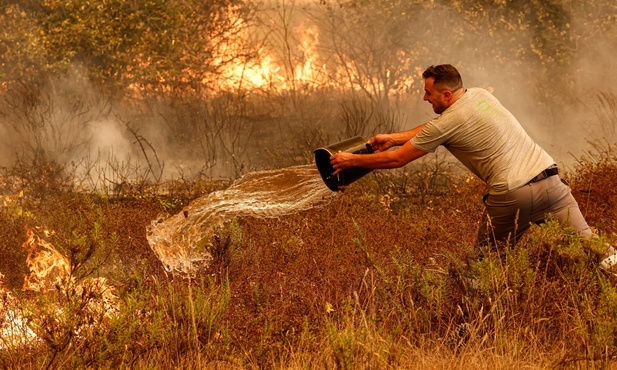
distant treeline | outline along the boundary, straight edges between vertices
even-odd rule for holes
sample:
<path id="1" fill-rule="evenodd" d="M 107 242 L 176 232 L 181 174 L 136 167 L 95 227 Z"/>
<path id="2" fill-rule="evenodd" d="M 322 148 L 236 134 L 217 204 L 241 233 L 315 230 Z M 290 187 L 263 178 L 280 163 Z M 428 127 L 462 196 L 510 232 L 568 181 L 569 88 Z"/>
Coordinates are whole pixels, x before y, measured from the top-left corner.
<path id="1" fill-rule="evenodd" d="M 162 91 L 179 90 L 211 91 L 221 82 L 215 78 L 228 64 L 245 65 L 266 53 L 274 58 L 290 89 L 302 88 L 293 71 L 306 64 L 308 52 L 317 52 L 322 73 L 345 82 L 351 90 L 359 91 L 372 99 L 386 99 L 392 92 L 418 88 L 413 81 L 418 79 L 418 67 L 441 61 L 466 66 L 489 64 L 493 70 L 514 78 L 536 75 L 548 78 L 560 76 L 559 83 L 566 87 L 574 83 L 568 77 L 578 56 L 605 50 L 614 44 L 617 6 L 613 0 L 508 1 L 504 0 L 410 1 L 402 0 L 316 0 L 312 1 L 272 0 L 262 3 L 244 0 L 141 0 L 6 0 L 0 8 L 0 82 L 4 88 L 15 82 L 39 83 L 51 77 L 62 77 L 77 70 L 96 86 L 122 93 L 129 87 Z M 314 34 L 311 49 L 307 49 L 308 29 Z"/>

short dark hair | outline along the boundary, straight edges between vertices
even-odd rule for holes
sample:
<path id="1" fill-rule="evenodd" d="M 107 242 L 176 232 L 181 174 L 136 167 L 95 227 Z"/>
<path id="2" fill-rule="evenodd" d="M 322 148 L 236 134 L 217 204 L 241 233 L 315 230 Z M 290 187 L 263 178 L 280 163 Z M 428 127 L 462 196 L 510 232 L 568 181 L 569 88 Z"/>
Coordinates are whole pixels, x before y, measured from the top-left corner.
<path id="1" fill-rule="evenodd" d="M 432 66 L 428 67 L 423 73 L 422 76 L 425 80 L 431 77 L 434 78 L 434 85 L 441 89 L 447 89 L 453 92 L 463 87 L 462 77 L 458 71 L 455 67 L 449 64 L 441 64 L 443 65 Z"/>

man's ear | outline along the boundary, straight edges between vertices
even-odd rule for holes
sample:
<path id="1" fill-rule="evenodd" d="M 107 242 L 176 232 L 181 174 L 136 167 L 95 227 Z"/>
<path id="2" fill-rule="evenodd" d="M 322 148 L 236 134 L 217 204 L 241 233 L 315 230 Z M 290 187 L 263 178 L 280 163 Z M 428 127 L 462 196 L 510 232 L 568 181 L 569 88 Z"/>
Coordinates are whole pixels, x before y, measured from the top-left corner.
<path id="1" fill-rule="evenodd" d="M 442 93 L 443 96 L 445 100 L 450 100 L 452 96 L 452 92 L 449 90 L 444 90 Z"/>

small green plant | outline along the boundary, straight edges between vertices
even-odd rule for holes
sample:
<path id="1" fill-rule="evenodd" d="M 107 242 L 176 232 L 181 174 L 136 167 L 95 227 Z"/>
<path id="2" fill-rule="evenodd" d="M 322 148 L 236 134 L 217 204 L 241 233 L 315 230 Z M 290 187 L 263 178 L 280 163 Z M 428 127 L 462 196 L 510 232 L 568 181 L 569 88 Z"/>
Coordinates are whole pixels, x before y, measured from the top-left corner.
<path id="1" fill-rule="evenodd" d="M 217 227 L 213 235 L 214 240 L 210 249 L 213 260 L 212 260 L 210 269 L 215 271 L 222 277 L 224 277 L 231 262 L 232 255 L 235 249 L 237 249 L 242 241 L 243 234 L 242 229 L 237 219 L 230 220 L 230 222 L 223 226 Z"/>

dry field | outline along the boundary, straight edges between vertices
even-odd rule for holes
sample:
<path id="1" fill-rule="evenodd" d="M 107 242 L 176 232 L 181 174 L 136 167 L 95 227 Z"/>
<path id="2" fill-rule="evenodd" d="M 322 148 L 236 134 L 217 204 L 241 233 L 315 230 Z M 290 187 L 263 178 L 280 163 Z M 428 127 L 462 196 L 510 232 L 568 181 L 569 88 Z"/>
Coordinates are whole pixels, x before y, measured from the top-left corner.
<path id="1" fill-rule="evenodd" d="M 169 184 L 165 197 L 141 189 L 119 199 L 75 192 L 52 164 L 5 169 L 2 188 L 0 251 L 2 280 L 0 366 L 7 368 L 431 368 L 603 368 L 612 366 L 617 352 L 617 279 L 598 271 L 598 252 L 604 241 L 614 242 L 617 225 L 615 217 L 617 162 L 612 146 L 597 146 L 580 160 L 576 170 L 566 175 L 589 223 L 597 227 L 601 240 L 594 242 L 583 241 L 553 222 L 534 228 L 516 248 L 504 247 L 504 257 L 493 255 L 480 263 L 469 258 L 482 207 L 480 199 L 485 187 L 473 178 L 452 179 L 439 186 L 425 180 L 437 172 L 411 173 L 373 172 L 320 207 L 276 218 L 241 217 L 228 220 L 213 239 L 211 264 L 191 277 L 166 272 L 146 242 L 145 228 L 161 212 L 177 213 L 193 199 L 226 186 L 205 181 Z"/>

